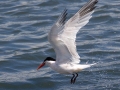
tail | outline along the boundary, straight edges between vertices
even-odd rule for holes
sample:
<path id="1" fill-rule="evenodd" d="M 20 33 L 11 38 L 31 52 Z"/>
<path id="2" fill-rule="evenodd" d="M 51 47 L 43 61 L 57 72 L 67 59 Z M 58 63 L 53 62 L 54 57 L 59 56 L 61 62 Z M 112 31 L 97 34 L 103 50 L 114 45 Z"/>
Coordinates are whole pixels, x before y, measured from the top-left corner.
<path id="1" fill-rule="evenodd" d="M 92 63 L 94 64 L 90 64 L 90 67 L 97 64 L 98 63 Z"/>
<path id="2" fill-rule="evenodd" d="M 97 63 L 92 63 L 94 64 L 88 64 L 80 65 L 81 67 L 81 69 L 85 69 L 90 67 L 96 64 Z"/>

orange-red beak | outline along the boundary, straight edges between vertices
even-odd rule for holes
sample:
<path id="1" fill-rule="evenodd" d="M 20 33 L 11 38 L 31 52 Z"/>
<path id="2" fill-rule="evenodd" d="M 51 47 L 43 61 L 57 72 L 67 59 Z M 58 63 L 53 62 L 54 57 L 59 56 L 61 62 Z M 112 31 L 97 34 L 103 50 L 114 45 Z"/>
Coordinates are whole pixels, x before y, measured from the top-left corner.
<path id="1" fill-rule="evenodd" d="M 45 62 L 44 62 L 38 66 L 37 70 L 44 66 L 45 64 Z"/>

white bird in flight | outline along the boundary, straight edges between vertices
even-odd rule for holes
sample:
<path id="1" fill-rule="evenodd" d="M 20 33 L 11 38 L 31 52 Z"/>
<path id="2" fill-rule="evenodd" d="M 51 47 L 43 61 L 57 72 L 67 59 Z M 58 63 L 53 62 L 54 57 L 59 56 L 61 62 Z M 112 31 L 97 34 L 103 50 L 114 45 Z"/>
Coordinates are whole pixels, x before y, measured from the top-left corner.
<path id="1" fill-rule="evenodd" d="M 65 22 L 67 15 L 67 9 L 65 9 L 61 15 L 59 17 L 57 21 L 52 27 L 49 33 L 48 38 L 49 41 L 53 47 L 54 50 L 56 54 L 56 59 L 52 58 L 53 57 L 48 57 L 44 60 L 42 64 L 39 65 L 38 69 L 39 69 L 45 65 L 47 65 L 57 72 L 61 74 L 73 74 L 73 77 L 71 79 L 71 84 L 74 84 L 78 76 L 78 72 L 79 72 L 84 69 L 90 67 L 95 64 L 79 64 L 80 62 L 80 57 L 77 52 L 76 47 L 76 42 L 75 44 L 76 36 L 77 32 L 84 26 L 88 23 L 90 18 L 92 17 L 91 15 L 96 7 L 95 4 L 99 1 L 95 0 L 91 0 L 83 6 L 78 12 L 67 21 Z"/>

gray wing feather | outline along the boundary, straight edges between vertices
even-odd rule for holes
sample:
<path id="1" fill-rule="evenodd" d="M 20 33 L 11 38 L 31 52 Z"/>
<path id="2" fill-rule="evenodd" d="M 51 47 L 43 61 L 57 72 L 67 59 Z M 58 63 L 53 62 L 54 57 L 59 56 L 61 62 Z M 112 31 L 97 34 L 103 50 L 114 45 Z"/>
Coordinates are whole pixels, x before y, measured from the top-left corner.
<path id="1" fill-rule="evenodd" d="M 56 53 L 57 62 L 62 63 L 69 62 L 78 63 L 80 62 L 80 58 L 78 54 L 76 49 L 76 45 L 75 41 L 76 39 L 76 35 L 80 28 L 81 28 L 86 25 L 89 21 L 89 20 L 92 16 L 91 15 L 96 7 L 95 4 L 99 1 L 95 0 L 91 0 L 83 6 L 78 12 L 65 23 L 65 22 L 67 15 L 67 9 L 65 9 L 61 15 L 59 17 L 57 21 L 53 26 L 50 31 L 49 35 L 48 36 L 49 41 L 52 45 Z"/>

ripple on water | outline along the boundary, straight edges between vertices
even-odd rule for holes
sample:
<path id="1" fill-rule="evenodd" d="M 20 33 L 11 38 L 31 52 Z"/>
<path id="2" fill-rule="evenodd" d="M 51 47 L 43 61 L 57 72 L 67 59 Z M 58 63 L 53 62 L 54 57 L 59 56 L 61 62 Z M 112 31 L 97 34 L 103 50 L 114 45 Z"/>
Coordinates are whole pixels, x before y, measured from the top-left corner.
<path id="1" fill-rule="evenodd" d="M 97 64 L 95 66 L 85 70 L 83 72 L 79 73 L 79 77 L 78 77 L 76 82 L 72 88 L 70 81 L 72 75 L 64 76 L 53 72 L 50 68 L 46 67 L 38 71 L 36 69 L 39 64 L 46 58 L 44 57 L 50 56 L 55 58 L 55 53 L 51 46 L 47 40 L 47 36 L 49 31 L 51 27 L 65 7 L 68 9 L 68 18 L 78 11 L 79 9 L 87 0 L 68 0 L 64 1 L 64 0 L 59 1 L 53 0 L 20 0 L 22 1 L 16 0 L 0 0 L 0 31 L 1 29 L 0 38 L 0 89 L 12 90 L 17 89 L 31 90 L 35 89 L 46 90 L 74 90 L 72 89 L 80 90 L 78 89 L 87 90 L 119 90 L 120 88 L 119 84 L 120 80 L 119 77 L 120 73 L 120 47 L 119 49 L 120 43 L 120 35 L 119 37 L 120 31 L 119 29 L 120 25 L 120 14 L 119 0 L 99 0 L 98 6 L 95 11 L 89 23 L 84 27 L 83 27 L 77 35 L 77 49 L 79 54 L 81 58 L 81 63 L 91 63 L 96 62 Z"/>

